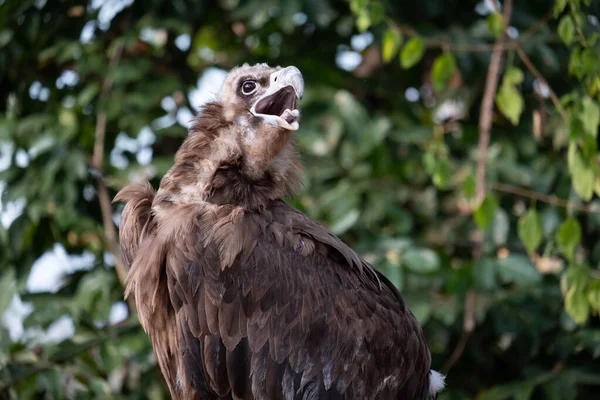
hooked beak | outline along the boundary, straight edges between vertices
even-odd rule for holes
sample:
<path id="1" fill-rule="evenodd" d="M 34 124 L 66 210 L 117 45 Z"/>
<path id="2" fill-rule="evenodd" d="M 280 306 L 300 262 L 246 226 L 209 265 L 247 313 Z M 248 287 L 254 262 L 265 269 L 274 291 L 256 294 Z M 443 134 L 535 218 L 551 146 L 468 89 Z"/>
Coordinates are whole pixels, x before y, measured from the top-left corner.
<path id="1" fill-rule="evenodd" d="M 297 130 L 299 127 L 299 111 L 296 107 L 296 100 L 302 98 L 304 90 L 304 83 L 302 75 L 299 69 L 293 66 L 290 66 L 271 74 L 269 87 L 266 91 L 253 105 L 250 110 L 252 114 L 263 119 L 270 124 L 289 130 Z"/>

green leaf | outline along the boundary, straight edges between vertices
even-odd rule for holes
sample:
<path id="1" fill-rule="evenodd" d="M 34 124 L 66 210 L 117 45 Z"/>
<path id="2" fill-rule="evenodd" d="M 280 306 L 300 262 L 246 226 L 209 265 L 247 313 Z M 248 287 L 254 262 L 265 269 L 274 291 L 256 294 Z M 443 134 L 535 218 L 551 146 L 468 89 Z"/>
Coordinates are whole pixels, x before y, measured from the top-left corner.
<path id="1" fill-rule="evenodd" d="M 432 80 L 434 88 L 438 92 L 443 90 L 446 86 L 449 80 L 451 79 L 455 72 L 456 67 L 456 63 L 455 59 L 452 54 L 448 53 L 444 53 L 436 58 L 433 65 L 431 73 Z"/>
<path id="2" fill-rule="evenodd" d="M 546 238 L 553 236 L 559 227 L 560 223 L 560 217 L 558 213 L 555 209 L 551 208 L 547 208 L 541 213 L 541 217 L 544 234 Z"/>
<path id="3" fill-rule="evenodd" d="M 582 72 L 590 78 L 600 70 L 600 56 L 599 52 L 595 49 L 587 47 L 581 53 L 582 68 Z"/>
<path id="4" fill-rule="evenodd" d="M 501 112 L 510 120 L 513 125 L 518 125 L 524 105 L 524 101 L 520 92 L 513 86 L 507 84 L 503 84 L 500 89 L 496 97 L 496 103 Z"/>
<path id="5" fill-rule="evenodd" d="M 383 61 L 387 63 L 387 62 L 391 61 L 393 57 L 397 54 L 399 48 L 402 43 L 402 34 L 400 30 L 393 27 L 386 30 L 383 37 L 382 51 L 382 55 Z"/>
<path id="6" fill-rule="evenodd" d="M 582 112 L 579 118 L 583 125 L 585 132 L 596 138 L 598 131 L 598 126 L 600 123 L 600 108 L 598 104 L 591 97 L 585 96 L 582 102 Z"/>
<path id="7" fill-rule="evenodd" d="M 383 266 L 382 271 L 386 276 L 394 285 L 398 290 L 402 291 L 404 284 L 404 274 L 405 270 L 398 265 L 394 265 L 390 263 Z"/>
<path id="8" fill-rule="evenodd" d="M 580 118 L 580 113 L 573 110 L 568 122 L 568 127 L 569 137 L 570 143 L 574 143 L 575 145 L 580 141 L 584 141 L 592 137 L 586 133 L 584 128 L 583 123 Z M 575 147 L 573 151 L 577 151 L 576 145 Z"/>
<path id="9" fill-rule="evenodd" d="M 100 91 L 100 85 L 96 82 L 91 82 L 80 92 L 78 98 L 78 102 L 81 106 L 85 106 L 91 102 Z"/>
<path id="10" fill-rule="evenodd" d="M 578 79 L 582 79 L 584 71 L 583 68 L 582 55 L 582 51 L 580 47 L 576 47 L 571 53 L 569 60 L 569 64 L 568 68 L 569 74 L 574 76 L 578 78 Z"/>
<path id="11" fill-rule="evenodd" d="M 535 388 L 535 382 L 531 381 L 519 381 L 517 382 L 495 386 L 488 390 L 484 391 L 481 395 L 477 397 L 480 400 L 529 400 Z"/>
<path id="12" fill-rule="evenodd" d="M 418 36 L 413 36 L 406 44 L 403 48 L 400 55 L 400 63 L 403 69 L 407 69 L 412 67 L 418 63 L 424 55 L 425 49 L 425 44 L 422 38 Z"/>
<path id="13" fill-rule="evenodd" d="M 433 174 L 437 161 L 435 154 L 433 151 L 428 151 L 423 154 L 422 161 L 426 171 L 430 174 Z"/>
<path id="14" fill-rule="evenodd" d="M 514 283 L 518 285 L 525 286 L 537 283 L 543 278 L 540 273 L 526 256 L 512 254 L 498 260 L 498 271 L 503 281 L 509 283 Z"/>
<path id="15" fill-rule="evenodd" d="M 110 289 L 113 285 L 116 278 L 115 274 L 111 273 L 104 269 L 96 269 L 83 277 L 77 288 L 77 293 L 74 298 L 77 307 L 89 313 L 96 319 L 107 319 L 111 304 L 108 300 L 110 295 Z"/>
<path id="16" fill-rule="evenodd" d="M 369 11 L 371 22 L 374 25 L 378 24 L 383 21 L 383 20 L 385 16 L 385 9 L 383 5 L 379 2 L 370 2 L 369 7 Z"/>
<path id="17" fill-rule="evenodd" d="M 0 278 L 0 316 L 4 315 L 5 310 L 9 307 L 13 297 L 16 293 L 16 280 L 14 268 L 10 268 L 3 272 Z"/>
<path id="18" fill-rule="evenodd" d="M 473 274 L 475 285 L 477 289 L 485 291 L 494 289 L 497 287 L 496 280 L 498 265 L 495 260 L 488 258 L 482 258 L 473 265 Z"/>
<path id="19" fill-rule="evenodd" d="M 489 30 L 494 36 L 499 37 L 504 33 L 505 27 L 504 21 L 501 13 L 495 12 L 488 15 L 487 20 L 487 25 Z"/>
<path id="20" fill-rule="evenodd" d="M 591 46 L 595 46 L 595 45 L 600 39 L 600 32 L 594 32 L 588 39 L 589 45 Z"/>
<path id="21" fill-rule="evenodd" d="M 492 237 L 494 245 L 498 246 L 502 246 L 506 244 L 509 236 L 510 230 L 510 221 L 507 213 L 501 208 L 499 208 L 495 216 L 492 228 Z"/>
<path id="22" fill-rule="evenodd" d="M 597 176 L 595 180 L 594 189 L 594 193 L 598 196 L 600 196 L 600 176 Z"/>
<path id="23" fill-rule="evenodd" d="M 432 174 L 432 180 L 435 186 L 442 189 L 447 187 L 451 179 L 452 173 L 450 166 L 447 160 L 443 159 L 437 162 L 435 166 L 434 170 Z"/>
<path id="24" fill-rule="evenodd" d="M 368 0 L 351 0 L 350 3 L 351 10 L 356 14 L 357 14 L 363 9 L 367 6 Z"/>
<path id="25" fill-rule="evenodd" d="M 13 31 L 9 29 L 3 29 L 0 33 L 0 48 L 4 47 L 8 44 L 9 44 L 14 35 Z"/>
<path id="26" fill-rule="evenodd" d="M 62 127 L 70 131 L 76 131 L 78 127 L 78 122 L 76 113 L 70 109 L 64 108 L 60 110 L 58 118 L 60 123 Z"/>
<path id="27" fill-rule="evenodd" d="M 554 9 L 554 17 L 556 17 L 562 13 L 566 6 L 568 2 L 568 0 L 555 0 Z"/>
<path id="28" fill-rule="evenodd" d="M 600 314 L 600 280 L 595 279 L 588 287 L 587 292 L 587 298 L 590 305 L 593 310 L 596 314 Z"/>
<path id="29" fill-rule="evenodd" d="M 567 165 L 570 171 L 571 170 L 572 170 L 577 160 L 577 157 L 579 157 L 577 145 L 573 140 L 569 144 L 567 159 L 568 163 Z"/>
<path id="30" fill-rule="evenodd" d="M 494 220 L 498 207 L 498 202 L 495 196 L 488 194 L 484 200 L 475 212 L 474 214 L 474 218 L 479 227 L 484 230 L 491 225 Z"/>
<path id="31" fill-rule="evenodd" d="M 352 209 L 337 220 L 331 225 L 330 229 L 335 235 L 340 235 L 344 233 L 353 226 L 358 220 L 360 213 L 357 209 Z"/>
<path id="32" fill-rule="evenodd" d="M 532 381 L 533 382 L 526 382 L 521 385 L 517 388 L 516 387 L 513 396 L 514 400 L 529 400 L 531 399 L 536 386 L 536 383 Z"/>
<path id="33" fill-rule="evenodd" d="M 403 257 L 403 264 L 411 271 L 419 273 L 429 273 L 438 270 L 440 266 L 440 261 L 438 255 L 433 250 L 422 248 L 424 249 L 411 249 L 406 252 Z"/>
<path id="34" fill-rule="evenodd" d="M 539 246 L 543 238 L 543 230 L 541 220 L 537 214 L 535 209 L 531 208 L 519 221 L 518 230 L 518 234 L 529 254 L 532 254 Z"/>
<path id="35" fill-rule="evenodd" d="M 581 329 L 577 334 L 577 339 L 581 341 L 582 346 L 591 351 L 595 360 L 600 356 L 600 330 L 596 329 Z"/>
<path id="36" fill-rule="evenodd" d="M 581 228 L 579 222 L 575 218 L 571 217 L 564 222 L 560 227 L 556 235 L 556 240 L 558 245 L 561 252 L 568 260 L 573 261 L 575 249 L 581 240 Z"/>
<path id="37" fill-rule="evenodd" d="M 363 32 L 367 30 L 371 25 L 372 21 L 371 20 L 370 14 L 366 8 L 365 8 L 361 10 L 360 11 L 356 20 L 356 25 L 359 32 Z"/>
<path id="38" fill-rule="evenodd" d="M 575 290 L 580 291 L 585 291 L 589 284 L 591 279 L 591 270 L 588 264 L 584 264 L 571 264 L 568 268 L 563 276 L 563 280 L 561 280 L 561 287 L 563 291 Z"/>
<path id="39" fill-rule="evenodd" d="M 474 175 L 471 171 L 465 179 L 463 183 L 463 188 L 464 194 L 468 199 L 472 199 L 475 195 L 476 188 L 476 184 Z"/>
<path id="40" fill-rule="evenodd" d="M 522 71 L 520 69 L 513 67 L 509 68 L 508 68 L 504 75 L 503 80 L 504 83 L 513 85 L 517 85 L 522 83 L 524 79 L 524 75 Z"/>
<path id="41" fill-rule="evenodd" d="M 595 175 L 594 171 L 583 159 L 577 150 L 575 145 L 569 147 L 568 160 L 569 171 L 571 176 L 574 189 L 579 196 L 586 201 L 588 201 L 592 199 L 595 183 Z"/>
<path id="42" fill-rule="evenodd" d="M 532 381 L 528 382 L 525 382 L 519 385 L 515 389 L 513 393 L 513 396 L 514 400 L 529 400 L 531 399 L 536 386 L 536 383 Z"/>
<path id="43" fill-rule="evenodd" d="M 582 325 L 586 323 L 589 316 L 590 306 L 586 297 L 585 292 L 581 290 L 577 290 L 573 289 L 568 291 L 565 297 L 565 308 L 573 320 Z"/>
<path id="44" fill-rule="evenodd" d="M 563 41 L 566 45 L 570 45 L 574 39 L 575 33 L 575 25 L 573 20 L 570 15 L 565 15 L 567 16 L 562 17 L 560 22 L 558 26 L 558 31 L 559 35 Z"/>

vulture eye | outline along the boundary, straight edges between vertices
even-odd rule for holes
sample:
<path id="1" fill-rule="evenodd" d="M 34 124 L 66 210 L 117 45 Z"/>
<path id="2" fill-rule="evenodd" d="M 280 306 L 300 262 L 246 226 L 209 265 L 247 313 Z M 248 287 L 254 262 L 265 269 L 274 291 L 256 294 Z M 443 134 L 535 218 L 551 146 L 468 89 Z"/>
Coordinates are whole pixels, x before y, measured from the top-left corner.
<path id="1" fill-rule="evenodd" d="M 252 93 L 256 90 L 257 86 L 256 82 L 252 81 L 245 81 L 242 85 L 242 90 L 243 94 L 248 95 Z"/>

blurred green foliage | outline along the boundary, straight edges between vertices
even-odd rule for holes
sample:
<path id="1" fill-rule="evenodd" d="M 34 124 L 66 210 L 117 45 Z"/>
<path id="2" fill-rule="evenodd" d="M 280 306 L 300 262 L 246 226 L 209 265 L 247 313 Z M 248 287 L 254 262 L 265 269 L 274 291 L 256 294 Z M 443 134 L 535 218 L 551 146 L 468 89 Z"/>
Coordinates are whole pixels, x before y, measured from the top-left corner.
<path id="1" fill-rule="evenodd" d="M 161 1 L 157 0 L 2 0 L 0 6 L 0 179 L 3 184 L 0 238 L 0 398 L 163 398 L 167 396 L 149 344 L 134 313 L 120 323 L 109 318 L 114 304 L 122 304 L 122 291 L 105 236 L 96 184 L 98 177 L 108 185 L 111 196 L 130 180 L 149 179 L 156 187 L 186 133 L 199 78 L 214 66 L 225 69 L 244 62 L 296 65 L 303 71 L 307 87 L 298 141 L 306 166 L 304 190 L 290 202 L 329 227 L 396 283 L 427 332 L 435 369 L 451 367 L 442 399 L 596 399 L 600 382 L 600 240 L 600 160 L 597 137 L 600 114 L 600 2 L 588 0 L 540 0 L 515 3 L 509 25 L 488 1 L 424 0 L 418 2 L 282 0 Z M 494 40 L 507 33 L 487 160 L 485 200 L 476 201 L 476 170 L 479 110 Z M 67 256 L 59 259 L 66 271 L 58 288 L 31 290 L 36 261 L 57 247 L 91 260 L 85 268 L 73 268 Z M 107 116 L 103 174 L 91 168 L 97 118 L 104 110 Z M 20 299 L 31 306 L 22 335 L 9 335 L 9 312 Z M 74 333 L 52 341 L 48 331 L 67 316 Z M 463 328 L 471 314 L 477 327 L 470 335 Z M 519 54 L 519 48 L 536 69 L 535 75 Z M 475 309 L 464 309 L 473 293 L 476 297 Z M 549 96 L 551 89 L 559 98 L 558 109 Z"/>

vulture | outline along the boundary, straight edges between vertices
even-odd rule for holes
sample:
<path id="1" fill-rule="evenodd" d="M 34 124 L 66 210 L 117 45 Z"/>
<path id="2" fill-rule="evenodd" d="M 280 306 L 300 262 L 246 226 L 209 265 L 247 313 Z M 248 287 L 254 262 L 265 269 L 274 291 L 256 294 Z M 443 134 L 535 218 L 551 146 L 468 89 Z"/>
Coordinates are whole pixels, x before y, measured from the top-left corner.
<path id="1" fill-rule="evenodd" d="M 444 376 L 431 369 L 431 356 L 423 330 L 392 283 L 325 227 L 283 201 L 298 189 L 302 166 L 293 142 L 301 117 L 296 104 L 304 92 L 304 79 L 298 68 L 247 64 L 230 70 L 215 100 L 204 105 L 156 191 L 148 182 L 129 184 L 114 199 L 125 203 L 119 226 L 121 251 L 129 272 L 125 295 L 134 297 L 139 319 L 150 339 L 161 371 L 173 399 L 254 399 L 258 400 L 377 399 L 431 400 L 444 386 Z"/>

